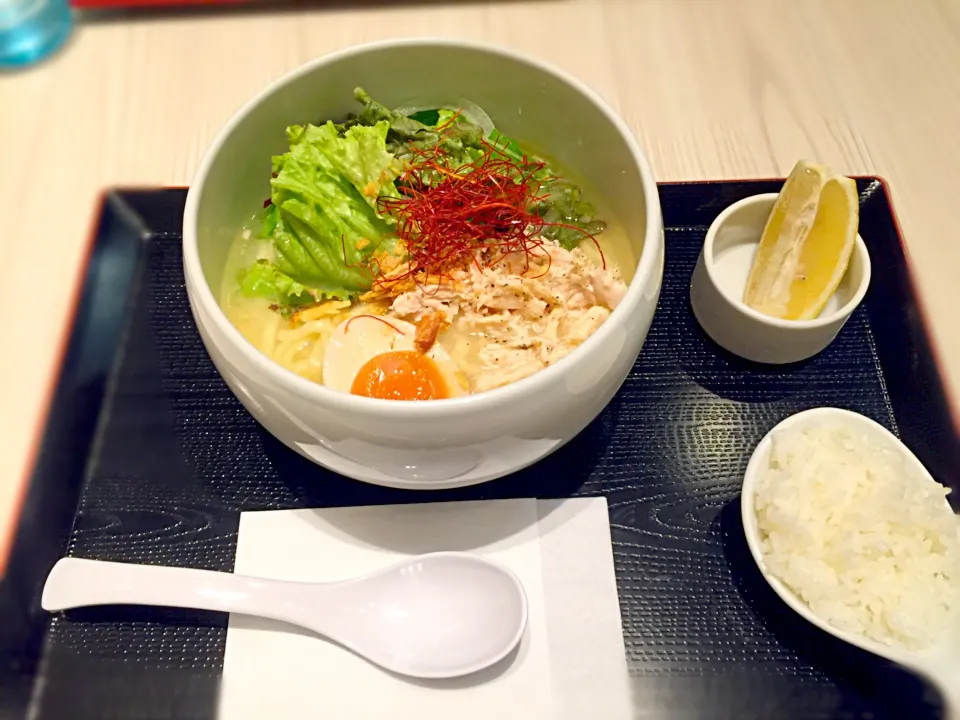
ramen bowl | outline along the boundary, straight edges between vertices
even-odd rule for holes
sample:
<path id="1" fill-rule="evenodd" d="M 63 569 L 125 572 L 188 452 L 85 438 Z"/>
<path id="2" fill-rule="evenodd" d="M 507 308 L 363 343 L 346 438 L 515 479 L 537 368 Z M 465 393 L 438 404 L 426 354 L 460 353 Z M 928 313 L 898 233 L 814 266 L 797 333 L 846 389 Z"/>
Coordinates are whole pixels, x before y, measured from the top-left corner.
<path id="1" fill-rule="evenodd" d="M 490 481 L 532 464 L 569 441 L 599 414 L 624 382 L 646 338 L 660 293 L 664 256 L 663 228 L 656 185 L 647 161 L 628 127 L 591 89 L 557 69 L 506 50 L 460 41 L 424 39 L 380 42 L 352 48 L 313 61 L 273 83 L 241 109 L 215 139 L 202 162 L 188 196 L 183 223 L 183 251 L 186 288 L 198 331 L 219 373 L 249 412 L 282 443 L 318 464 L 343 475 L 373 484 L 414 489 L 440 489 Z M 580 345 L 557 362 L 521 380 L 490 391 L 441 400 L 405 401 L 375 399 L 336 391 L 292 373 L 255 349 L 230 322 L 218 303 L 229 245 L 270 192 L 270 156 L 287 151 L 286 126 L 347 115 L 355 86 L 361 86 L 388 107 L 412 107 L 468 100 L 482 107 L 505 134 L 527 140 L 565 168 L 570 168 L 626 231 L 638 263 L 624 297 L 606 321 Z"/>

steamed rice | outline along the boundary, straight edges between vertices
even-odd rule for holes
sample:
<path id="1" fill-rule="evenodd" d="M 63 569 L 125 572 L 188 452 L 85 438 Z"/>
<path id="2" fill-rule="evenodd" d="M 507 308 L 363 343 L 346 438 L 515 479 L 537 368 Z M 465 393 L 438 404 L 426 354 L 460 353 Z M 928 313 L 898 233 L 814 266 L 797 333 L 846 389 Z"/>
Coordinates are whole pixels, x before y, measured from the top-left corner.
<path id="1" fill-rule="evenodd" d="M 770 465 L 762 470 L 754 500 L 766 567 L 810 607 L 817 616 L 838 629 L 863 635 L 888 645 L 912 649 L 929 648 L 943 631 L 956 598 L 953 584 L 959 576 L 958 522 L 944 499 L 949 490 L 919 475 L 896 450 L 842 424 L 813 423 L 773 434 Z"/>

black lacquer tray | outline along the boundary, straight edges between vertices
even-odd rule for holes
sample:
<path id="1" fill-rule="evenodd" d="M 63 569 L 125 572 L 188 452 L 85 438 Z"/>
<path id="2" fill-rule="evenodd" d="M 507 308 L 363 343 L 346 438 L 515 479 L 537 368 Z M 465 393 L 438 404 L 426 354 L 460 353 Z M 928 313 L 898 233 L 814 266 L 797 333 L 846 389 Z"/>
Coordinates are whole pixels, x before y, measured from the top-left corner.
<path id="1" fill-rule="evenodd" d="M 286 449 L 260 428 L 229 392 L 206 355 L 190 315 L 183 284 L 179 235 L 185 190 L 111 191 L 105 198 L 70 339 L 7 576 L 0 587 L 3 664 L 0 668 L 0 717 L 67 718 L 71 720 L 214 718 L 226 631 L 225 616 L 171 610 L 107 608 L 48 619 L 37 606 L 43 578 L 58 555 L 231 570 L 241 510 L 536 496 L 604 495 L 608 498 L 625 641 L 637 718 L 923 718 L 940 716 L 939 698 L 912 677 L 811 627 L 785 607 L 764 583 L 747 550 L 739 517 L 738 488 L 752 447 L 778 420 L 808 407 L 834 405 L 863 413 L 897 432 L 942 483 L 956 483 L 960 444 L 916 299 L 887 192 L 879 179 L 860 178 L 861 232 L 873 259 L 873 281 L 866 300 L 829 349 L 809 362 L 777 368 L 750 364 L 725 353 L 704 336 L 689 310 L 688 284 L 707 226 L 725 206 L 748 195 L 779 190 L 781 180 L 660 185 L 666 232 L 666 270 L 660 306 L 641 356 L 620 392 L 597 420 L 563 450 L 522 473 L 478 487 L 426 494 L 367 486 L 324 471 Z"/>

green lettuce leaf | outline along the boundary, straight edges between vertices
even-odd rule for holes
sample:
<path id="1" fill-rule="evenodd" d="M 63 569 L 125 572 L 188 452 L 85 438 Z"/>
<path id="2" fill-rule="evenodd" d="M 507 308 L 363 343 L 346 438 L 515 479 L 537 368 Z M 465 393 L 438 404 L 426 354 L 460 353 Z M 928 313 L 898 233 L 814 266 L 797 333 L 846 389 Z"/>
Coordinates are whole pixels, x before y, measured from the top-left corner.
<path id="1" fill-rule="evenodd" d="M 291 148 L 285 155 L 272 159 L 275 176 L 272 180 L 271 205 L 265 210 L 262 227 L 268 237 L 272 237 L 277 254 L 276 270 L 319 296 L 348 299 L 370 288 L 375 276 L 361 264 L 376 250 L 392 250 L 394 242 L 390 237 L 392 220 L 380 216 L 375 207 L 378 196 L 398 194 L 393 182 L 403 167 L 386 149 L 385 139 L 390 124 L 377 122 L 374 126 L 352 126 L 341 137 L 333 123 L 288 127 L 287 133 Z"/>
<path id="2" fill-rule="evenodd" d="M 317 149 L 334 171 L 339 173 L 347 179 L 371 207 L 376 207 L 377 198 L 381 195 L 398 195 L 393 182 L 403 169 L 403 164 L 386 149 L 386 137 L 390 126 L 387 121 L 380 121 L 371 126 L 358 125 L 348 128 L 342 136 L 338 132 L 335 125 L 330 122 L 318 127 L 309 125 L 301 129 L 292 143 L 293 147 L 306 143 Z"/>
<path id="3" fill-rule="evenodd" d="M 488 139 L 495 148 L 504 155 L 519 163 L 524 161 L 527 157 L 520 148 L 517 141 L 504 135 L 498 130 L 495 127 L 491 132 Z"/>
<path id="4" fill-rule="evenodd" d="M 429 127 L 438 128 L 442 128 L 454 118 L 458 113 L 452 109 L 437 109 L 423 110 L 412 113 L 407 116 L 411 119 L 415 120 Z"/>
<path id="5" fill-rule="evenodd" d="M 370 126 L 385 121 L 389 124 L 392 140 L 397 141 L 423 140 L 437 137 L 437 130 L 417 120 L 390 109 L 375 100 L 364 90 L 358 87 L 354 92 L 355 99 L 363 106 L 356 119 L 359 124 Z"/>
<path id="6" fill-rule="evenodd" d="M 434 125 L 439 128 L 443 128 L 449 124 L 458 114 L 457 111 L 449 109 L 440 109 L 436 111 L 437 115 L 437 119 Z M 462 117 L 457 120 L 463 120 Z"/>
<path id="7" fill-rule="evenodd" d="M 556 241 L 564 248 L 572 249 L 579 245 L 588 235 L 596 236 L 606 229 L 606 223 L 596 218 L 596 212 L 594 206 L 583 199 L 581 189 L 574 184 L 561 180 L 550 180 L 544 186 L 548 192 L 547 199 L 532 208 L 547 223 L 557 223 L 543 228 L 543 236 Z"/>
<path id="8" fill-rule="evenodd" d="M 267 238 L 272 237 L 279 221 L 279 208 L 271 202 L 271 204 L 267 205 L 263 212 L 261 222 L 261 237 Z"/>
<path id="9" fill-rule="evenodd" d="M 375 100 L 362 88 L 356 88 L 355 99 L 363 106 L 360 112 L 346 123 L 337 127 L 343 132 L 356 125 L 373 125 L 380 122 L 388 122 L 387 150 L 401 160 L 412 158 L 414 149 L 429 150 L 439 145 L 445 151 L 448 167 L 460 167 L 476 160 L 482 155 L 484 133 L 480 127 L 460 116 L 456 122 L 446 125 L 457 113 L 449 109 L 438 109 L 436 113 L 437 121 L 431 126 L 417 119 L 433 120 L 432 111 L 407 116 L 392 110 Z"/>
<path id="10" fill-rule="evenodd" d="M 388 196 L 399 197 L 394 181 L 403 169 L 403 163 L 386 149 L 386 140 L 389 124 L 385 122 L 379 122 L 372 127 L 358 126 L 348 129 L 343 140 L 333 143 L 329 153 L 332 160 L 341 172 L 347 176 L 371 206 L 376 208 L 378 197 Z"/>
<path id="11" fill-rule="evenodd" d="M 410 118 L 430 127 L 436 127 L 439 123 L 440 113 L 445 111 L 434 109 L 429 110 L 423 110 L 411 113 L 407 116 Z"/>
<path id="12" fill-rule="evenodd" d="M 277 174 L 281 173 L 288 158 L 305 144 L 315 149 L 324 157 L 327 167 L 342 174 L 361 193 L 371 206 L 375 206 L 377 197 L 382 191 L 394 195 L 393 181 L 403 169 L 403 164 L 387 151 L 386 138 L 391 125 L 386 121 L 379 121 L 372 125 L 356 125 L 348 128 L 341 134 L 334 123 L 328 122 L 320 126 L 292 126 L 286 129 L 292 152 L 273 158 L 273 171 Z"/>
<path id="13" fill-rule="evenodd" d="M 248 297 L 263 297 L 280 306 L 300 305 L 315 302 L 316 298 L 307 288 L 279 270 L 276 266 L 265 259 L 261 259 L 239 273 L 238 280 L 241 293 Z"/>

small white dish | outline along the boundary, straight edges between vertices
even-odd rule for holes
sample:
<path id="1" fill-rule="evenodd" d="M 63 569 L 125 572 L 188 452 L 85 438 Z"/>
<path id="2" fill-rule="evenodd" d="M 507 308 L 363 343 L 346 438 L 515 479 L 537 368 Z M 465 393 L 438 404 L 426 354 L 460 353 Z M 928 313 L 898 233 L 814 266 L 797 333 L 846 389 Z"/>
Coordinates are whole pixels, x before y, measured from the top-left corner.
<path id="1" fill-rule="evenodd" d="M 509 569 L 469 553 L 439 552 L 408 558 L 364 576 L 336 582 L 314 583 L 281 581 L 206 570 L 64 558 L 55 563 L 44 586 L 40 605 L 49 612 L 88 606 L 120 604 L 164 606 L 246 614 L 300 626 L 332 640 L 381 667 L 401 675 L 431 679 L 459 677 L 488 668 L 506 657 L 519 644 L 527 624 L 527 600 L 521 582 Z"/>
<path id="2" fill-rule="evenodd" d="M 773 436 L 777 432 L 818 420 L 846 423 L 869 435 L 875 440 L 902 454 L 906 461 L 931 482 L 936 482 L 916 456 L 897 438 L 880 424 L 858 413 L 831 407 L 823 407 L 800 412 L 780 422 L 760 441 L 747 466 L 741 492 L 741 515 L 747 543 L 754 560 L 769 585 L 788 606 L 813 625 L 841 640 L 899 664 L 926 678 L 943 694 L 947 718 L 954 720 L 960 719 L 960 623 L 954 622 L 952 627 L 945 628 L 943 638 L 935 647 L 922 651 L 914 651 L 888 646 L 861 635 L 838 629 L 821 619 L 787 586 L 766 569 L 755 507 L 756 491 L 762 468 L 769 463 Z"/>
<path id="3" fill-rule="evenodd" d="M 753 258 L 777 195 L 770 193 L 748 197 L 726 208 L 710 226 L 691 281 L 690 295 L 693 312 L 704 331 L 719 345 L 730 352 L 751 361 L 772 364 L 792 363 L 810 358 L 827 347 L 865 296 L 870 281 L 871 265 L 864 241 L 858 236 L 848 269 L 838 288 L 819 317 L 803 321 L 783 320 L 767 316 L 745 305 L 742 299 Z"/>

